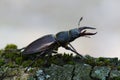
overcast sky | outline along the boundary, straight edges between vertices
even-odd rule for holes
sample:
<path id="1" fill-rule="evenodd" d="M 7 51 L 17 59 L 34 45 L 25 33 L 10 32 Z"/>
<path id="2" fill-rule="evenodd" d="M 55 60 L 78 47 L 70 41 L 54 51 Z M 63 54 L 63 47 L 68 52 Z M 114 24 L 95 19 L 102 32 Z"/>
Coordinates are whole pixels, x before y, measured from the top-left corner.
<path id="1" fill-rule="evenodd" d="M 82 55 L 88 54 L 95 57 L 103 56 L 108 57 L 119 57 L 120 59 L 120 8 L 120 0 L 0 0 L 0 49 L 4 48 L 7 44 L 13 43 L 17 45 L 18 45 L 19 48 L 26 46 L 33 41 L 44 35 L 49 34 L 55 34 L 60 31 L 67 30 L 78 27 L 78 22 L 80 17 L 83 16 L 83 21 L 81 22 L 81 26 L 91 26 L 97 28 L 96 30 L 98 34 L 94 36 L 91 37 L 93 38 L 79 38 L 72 42 L 73 46 L 76 48 L 79 53 L 84 54 Z M 59 52 L 68 52 L 65 50 L 60 48 Z"/>

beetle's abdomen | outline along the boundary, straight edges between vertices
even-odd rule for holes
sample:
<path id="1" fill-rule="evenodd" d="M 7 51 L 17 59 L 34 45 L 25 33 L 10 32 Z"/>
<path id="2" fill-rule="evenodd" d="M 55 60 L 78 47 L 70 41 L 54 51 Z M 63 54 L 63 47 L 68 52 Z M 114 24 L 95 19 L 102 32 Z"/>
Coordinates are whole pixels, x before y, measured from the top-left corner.
<path id="1" fill-rule="evenodd" d="M 52 45 L 53 46 L 56 42 L 56 41 L 53 35 L 46 35 L 34 41 L 26 47 L 24 51 L 23 50 L 23 54 L 31 54 L 38 53 L 45 50 L 50 49 Z"/>

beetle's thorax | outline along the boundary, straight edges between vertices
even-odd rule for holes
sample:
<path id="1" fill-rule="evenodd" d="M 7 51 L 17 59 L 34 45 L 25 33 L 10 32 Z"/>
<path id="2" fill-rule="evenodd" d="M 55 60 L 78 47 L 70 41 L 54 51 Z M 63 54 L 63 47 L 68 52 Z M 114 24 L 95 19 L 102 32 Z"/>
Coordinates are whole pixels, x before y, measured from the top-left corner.
<path id="1" fill-rule="evenodd" d="M 60 45 L 65 45 L 69 43 L 79 37 L 80 34 L 78 29 L 76 28 L 74 29 L 72 29 L 68 31 L 64 31 L 58 32 L 55 36 L 58 43 L 60 43 Z"/>

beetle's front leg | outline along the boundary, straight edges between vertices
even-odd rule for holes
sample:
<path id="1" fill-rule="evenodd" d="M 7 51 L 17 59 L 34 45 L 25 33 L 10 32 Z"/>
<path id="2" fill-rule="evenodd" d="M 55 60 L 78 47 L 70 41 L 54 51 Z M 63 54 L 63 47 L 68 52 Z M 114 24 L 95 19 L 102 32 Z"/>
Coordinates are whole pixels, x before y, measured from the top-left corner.
<path id="1" fill-rule="evenodd" d="M 69 47 L 67 44 L 64 48 L 73 52 L 79 56 L 80 58 L 84 59 L 84 57 L 78 53 L 75 49 L 70 47 Z"/>

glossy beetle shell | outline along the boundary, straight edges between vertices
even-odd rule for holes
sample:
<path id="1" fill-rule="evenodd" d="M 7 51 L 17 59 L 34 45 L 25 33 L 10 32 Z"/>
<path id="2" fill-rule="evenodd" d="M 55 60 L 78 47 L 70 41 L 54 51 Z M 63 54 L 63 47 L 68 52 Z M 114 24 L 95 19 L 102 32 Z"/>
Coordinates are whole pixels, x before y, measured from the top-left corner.
<path id="1" fill-rule="evenodd" d="M 45 36 L 44 36 L 34 41 L 26 47 L 24 51 L 23 50 L 23 54 L 30 54 L 39 53 L 50 48 L 51 48 L 52 45 L 56 44 L 56 41 L 53 35 L 47 35 Z"/>

